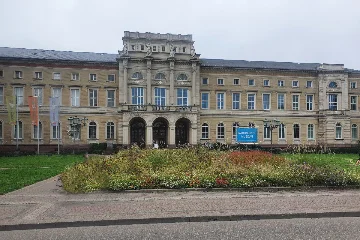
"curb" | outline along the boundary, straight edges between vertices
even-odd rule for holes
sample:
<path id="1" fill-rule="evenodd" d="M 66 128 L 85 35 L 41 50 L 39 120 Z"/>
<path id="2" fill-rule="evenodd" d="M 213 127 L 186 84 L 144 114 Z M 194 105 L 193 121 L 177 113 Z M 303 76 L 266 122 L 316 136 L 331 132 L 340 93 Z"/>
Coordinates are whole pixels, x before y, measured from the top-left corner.
<path id="1" fill-rule="evenodd" d="M 179 217 L 136 219 L 126 219 L 104 220 L 85 221 L 65 222 L 39 223 L 22 224 L 8 225 L 0 225 L 0 231 L 28 230 L 39 229 L 61 228 L 74 227 L 102 226 L 119 225 L 149 224 L 173 223 L 190 222 L 202 222 L 225 221 L 235 221 L 258 220 L 274 220 L 285 219 L 308 218 L 329 218 L 352 217 L 360 217 L 360 212 L 324 212 L 320 213 L 304 213 L 282 214 L 269 214 L 247 215 L 212 216 L 183 217 Z"/>

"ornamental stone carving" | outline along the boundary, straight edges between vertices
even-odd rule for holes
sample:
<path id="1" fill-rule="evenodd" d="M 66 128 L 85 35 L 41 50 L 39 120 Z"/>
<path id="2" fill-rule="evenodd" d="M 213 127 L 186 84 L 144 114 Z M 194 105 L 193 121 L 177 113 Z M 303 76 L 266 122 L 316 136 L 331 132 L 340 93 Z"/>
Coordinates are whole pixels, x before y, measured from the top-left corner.
<path id="1" fill-rule="evenodd" d="M 146 56 L 147 57 L 151 56 L 152 52 L 151 46 L 150 43 L 147 43 L 146 46 L 147 49 Z"/>
<path id="2" fill-rule="evenodd" d="M 195 58 L 196 56 L 196 54 L 194 46 L 192 44 L 190 52 L 192 58 Z"/>
<path id="3" fill-rule="evenodd" d="M 127 56 L 128 54 L 128 47 L 127 43 L 124 43 L 123 48 L 122 55 Z"/>
<path id="4" fill-rule="evenodd" d="M 170 46 L 170 53 L 169 57 L 171 58 L 175 57 L 175 49 L 172 43 Z"/>

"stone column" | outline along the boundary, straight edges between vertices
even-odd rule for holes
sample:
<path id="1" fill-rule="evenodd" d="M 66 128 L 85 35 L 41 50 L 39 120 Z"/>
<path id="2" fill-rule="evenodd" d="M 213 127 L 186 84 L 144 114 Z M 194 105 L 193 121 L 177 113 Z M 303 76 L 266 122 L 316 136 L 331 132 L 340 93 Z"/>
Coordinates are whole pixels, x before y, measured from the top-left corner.
<path id="1" fill-rule="evenodd" d="M 127 92 L 128 84 L 127 86 L 128 76 L 128 58 L 125 59 L 123 59 L 124 74 L 123 89 L 123 101 L 121 102 L 126 103 L 124 102 L 129 103 L 128 99 L 129 99 Z"/>
<path id="2" fill-rule="evenodd" d="M 151 103 L 152 105 L 152 99 L 151 82 L 151 59 L 148 59 L 147 62 L 147 102 L 144 104 L 148 104 Z"/>
<path id="3" fill-rule="evenodd" d="M 175 139 L 175 125 L 173 124 L 174 125 L 169 125 L 169 148 L 174 148 L 176 146 Z"/>
<path id="4" fill-rule="evenodd" d="M 191 127 L 190 132 L 191 135 L 190 144 L 195 145 L 197 144 L 197 124 L 195 123 L 191 123 Z"/>
<path id="5" fill-rule="evenodd" d="M 170 60 L 170 94 L 169 92 L 170 100 L 170 105 L 174 105 L 174 97 L 175 93 L 174 86 L 174 60 Z"/>
<path id="6" fill-rule="evenodd" d="M 193 62 L 192 65 L 192 102 L 191 100 L 192 105 L 196 104 L 196 90 L 197 92 L 196 87 L 196 69 L 197 67 L 195 62 Z"/>
<path id="7" fill-rule="evenodd" d="M 148 147 L 152 147 L 153 143 L 153 129 L 152 125 L 147 125 L 146 128 L 146 146 Z"/>

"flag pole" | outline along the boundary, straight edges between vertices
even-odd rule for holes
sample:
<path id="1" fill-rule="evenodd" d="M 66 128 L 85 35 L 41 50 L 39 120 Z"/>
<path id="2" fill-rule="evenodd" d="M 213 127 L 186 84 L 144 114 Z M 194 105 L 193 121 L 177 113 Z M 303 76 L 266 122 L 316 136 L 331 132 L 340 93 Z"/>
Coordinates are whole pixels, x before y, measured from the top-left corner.
<path id="1" fill-rule="evenodd" d="M 16 104 L 16 151 L 20 150 L 19 149 L 18 143 L 19 133 L 19 128 L 18 113 L 18 97 L 16 93 L 16 102 L 15 100 Z"/>
<path id="2" fill-rule="evenodd" d="M 40 135 L 39 136 L 40 130 L 39 115 L 39 105 L 38 96 L 36 96 L 37 102 L 37 106 L 38 104 L 37 109 L 37 137 L 38 137 L 37 141 L 38 139 L 37 144 L 37 153 L 39 156 L 39 149 Z"/>

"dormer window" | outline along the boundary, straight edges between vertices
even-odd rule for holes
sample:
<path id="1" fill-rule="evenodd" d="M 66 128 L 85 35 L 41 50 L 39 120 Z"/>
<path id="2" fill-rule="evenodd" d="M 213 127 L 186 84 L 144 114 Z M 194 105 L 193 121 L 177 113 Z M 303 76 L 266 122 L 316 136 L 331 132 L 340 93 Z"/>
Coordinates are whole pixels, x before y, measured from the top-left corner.
<path id="1" fill-rule="evenodd" d="M 138 80 L 143 79 L 143 77 L 141 73 L 139 72 L 135 72 L 132 76 L 131 78 L 134 79 Z"/>
<path id="2" fill-rule="evenodd" d="M 182 81 L 188 80 L 187 79 L 187 75 L 185 74 L 179 74 L 177 78 L 177 80 Z"/>
<path id="3" fill-rule="evenodd" d="M 165 74 L 163 73 L 157 73 L 155 76 L 155 80 L 165 80 Z"/>
<path id="4" fill-rule="evenodd" d="M 330 82 L 329 84 L 329 88 L 336 88 L 337 87 L 337 83 L 335 82 Z"/>

